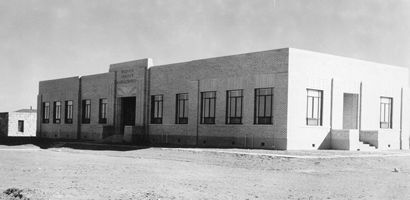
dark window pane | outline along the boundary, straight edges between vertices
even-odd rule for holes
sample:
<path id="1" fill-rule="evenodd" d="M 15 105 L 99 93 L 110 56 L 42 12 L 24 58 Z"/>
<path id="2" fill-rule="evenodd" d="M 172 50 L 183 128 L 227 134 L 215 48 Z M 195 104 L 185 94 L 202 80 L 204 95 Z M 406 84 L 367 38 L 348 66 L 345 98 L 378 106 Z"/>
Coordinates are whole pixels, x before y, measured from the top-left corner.
<path id="1" fill-rule="evenodd" d="M 393 112 L 393 98 L 387 97 L 381 97 L 380 100 L 380 128 L 389 129 L 391 129 L 393 124 L 392 120 Z"/>
<path id="2" fill-rule="evenodd" d="M 210 91 L 212 92 L 201 92 L 201 118 L 200 122 L 203 124 L 213 124 L 215 120 L 215 110 L 216 96 L 216 92 L 214 91 Z"/>
<path id="3" fill-rule="evenodd" d="M 255 90 L 255 124 L 272 124 L 272 120 L 273 112 L 272 114 L 273 94 L 273 88 L 259 88 Z"/>
<path id="4" fill-rule="evenodd" d="M 322 106 L 323 104 L 322 99 L 323 91 L 319 90 L 307 89 L 307 99 L 306 118 L 306 125 L 317 126 L 321 126 L 322 124 Z"/>
<path id="5" fill-rule="evenodd" d="M 163 95 L 154 95 L 152 96 L 151 97 L 151 123 L 154 124 L 162 124 L 163 108 Z"/>
<path id="6" fill-rule="evenodd" d="M 242 114 L 242 106 L 243 90 L 229 90 L 231 91 L 227 91 L 227 110 L 226 123 L 229 124 L 241 124 Z"/>
<path id="7" fill-rule="evenodd" d="M 24 132 L 24 121 L 22 120 L 18 120 L 18 132 Z"/>

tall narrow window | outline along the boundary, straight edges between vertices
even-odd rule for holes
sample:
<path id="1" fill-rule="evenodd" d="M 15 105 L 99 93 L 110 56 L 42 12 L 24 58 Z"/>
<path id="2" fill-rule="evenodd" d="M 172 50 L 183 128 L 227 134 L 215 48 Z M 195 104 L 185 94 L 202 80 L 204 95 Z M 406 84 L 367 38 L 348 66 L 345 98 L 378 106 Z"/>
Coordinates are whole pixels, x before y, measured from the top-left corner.
<path id="1" fill-rule="evenodd" d="M 227 99 L 226 104 L 227 102 L 226 117 L 226 124 L 242 124 L 242 114 L 243 94 L 243 90 L 230 90 L 228 91 L 227 92 Z"/>
<path id="2" fill-rule="evenodd" d="M 188 95 L 187 93 L 183 93 L 181 94 L 177 94 L 176 97 L 176 124 L 187 124 L 188 122 Z"/>
<path id="3" fill-rule="evenodd" d="M 88 124 L 90 123 L 91 113 L 91 100 L 82 100 L 82 123 L 84 124 Z"/>
<path id="4" fill-rule="evenodd" d="M 387 97 L 381 97 L 380 100 L 380 128 L 389 129 L 393 128 L 392 127 L 392 118 L 393 114 L 392 110 L 393 106 L 393 98 Z"/>
<path id="5" fill-rule="evenodd" d="M 163 108 L 163 95 L 154 95 L 152 96 L 151 97 L 151 123 L 154 124 L 162 124 Z"/>
<path id="6" fill-rule="evenodd" d="M 272 110 L 273 100 L 273 88 L 257 88 L 259 89 L 255 89 L 255 114 L 254 123 L 257 124 L 272 124 L 273 122 L 272 118 L 273 114 Z"/>
<path id="7" fill-rule="evenodd" d="M 69 100 L 70 101 L 65 101 L 65 123 L 68 124 L 72 124 L 73 122 L 73 101 Z"/>
<path id="8" fill-rule="evenodd" d="M 306 124 L 312 126 L 322 126 L 322 117 L 323 95 L 323 91 L 319 90 L 307 89 L 307 105 L 306 120 Z"/>
<path id="9" fill-rule="evenodd" d="M 54 101 L 54 105 L 53 108 L 54 106 L 53 110 L 54 108 L 53 117 L 53 123 L 55 123 L 59 124 L 61 121 L 61 103 L 60 101 L 56 101 L 55 103 Z"/>
<path id="10" fill-rule="evenodd" d="M 103 98 L 105 99 L 100 99 L 99 102 L 99 122 L 100 124 L 104 124 L 107 123 L 107 103 L 108 103 L 107 99 Z"/>
<path id="11" fill-rule="evenodd" d="M 208 92 L 201 92 L 201 116 L 200 123 L 203 124 L 215 124 L 215 115 L 216 97 L 216 93 L 215 91 L 212 91 Z"/>
<path id="12" fill-rule="evenodd" d="M 24 132 L 24 120 L 18 120 L 18 132 Z"/>
<path id="13" fill-rule="evenodd" d="M 43 117 L 42 122 L 45 123 L 49 123 L 50 113 L 50 103 L 48 102 L 43 102 L 42 111 L 42 119 Z"/>

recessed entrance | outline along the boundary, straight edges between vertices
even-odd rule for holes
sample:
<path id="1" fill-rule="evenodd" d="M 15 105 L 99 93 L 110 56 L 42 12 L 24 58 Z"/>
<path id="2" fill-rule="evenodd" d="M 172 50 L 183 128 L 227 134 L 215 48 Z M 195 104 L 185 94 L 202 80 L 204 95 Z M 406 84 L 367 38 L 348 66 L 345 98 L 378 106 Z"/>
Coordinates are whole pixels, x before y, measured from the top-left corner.
<path id="1" fill-rule="evenodd" d="M 358 127 L 358 105 L 359 95 L 357 94 L 348 93 L 344 93 L 343 100 L 343 129 L 357 129 Z"/>
<path id="2" fill-rule="evenodd" d="M 121 117 L 122 127 L 127 126 L 134 126 L 135 124 L 135 119 L 136 101 L 136 97 L 125 97 L 121 98 Z"/>

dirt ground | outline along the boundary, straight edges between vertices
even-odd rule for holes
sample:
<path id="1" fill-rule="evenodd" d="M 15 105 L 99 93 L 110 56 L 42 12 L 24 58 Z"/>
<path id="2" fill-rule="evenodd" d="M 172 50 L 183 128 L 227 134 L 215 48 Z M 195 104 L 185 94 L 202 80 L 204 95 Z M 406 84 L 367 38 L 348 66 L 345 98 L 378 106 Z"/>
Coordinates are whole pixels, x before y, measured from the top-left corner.
<path id="1" fill-rule="evenodd" d="M 2 192 L 10 188 L 20 188 L 21 196 L 31 199 L 410 199 L 410 151 L 378 152 L 314 151 L 281 151 L 224 149 L 188 149 L 168 148 L 114 149 L 106 150 L 102 148 L 79 149 L 79 145 L 69 148 L 62 145 L 53 148 L 43 149 L 33 145 L 0 146 L 0 199 L 14 199 Z"/>

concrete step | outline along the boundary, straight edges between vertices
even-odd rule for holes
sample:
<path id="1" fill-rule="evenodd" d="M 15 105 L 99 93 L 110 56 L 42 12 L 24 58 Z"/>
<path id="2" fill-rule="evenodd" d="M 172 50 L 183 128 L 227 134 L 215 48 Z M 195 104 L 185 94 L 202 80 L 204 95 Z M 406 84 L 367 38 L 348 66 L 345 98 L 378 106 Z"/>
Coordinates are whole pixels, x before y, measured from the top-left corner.
<path id="1" fill-rule="evenodd" d="M 376 147 L 369 144 L 364 143 L 360 141 L 359 144 L 358 149 L 357 147 L 357 151 L 373 151 L 377 150 Z"/>

